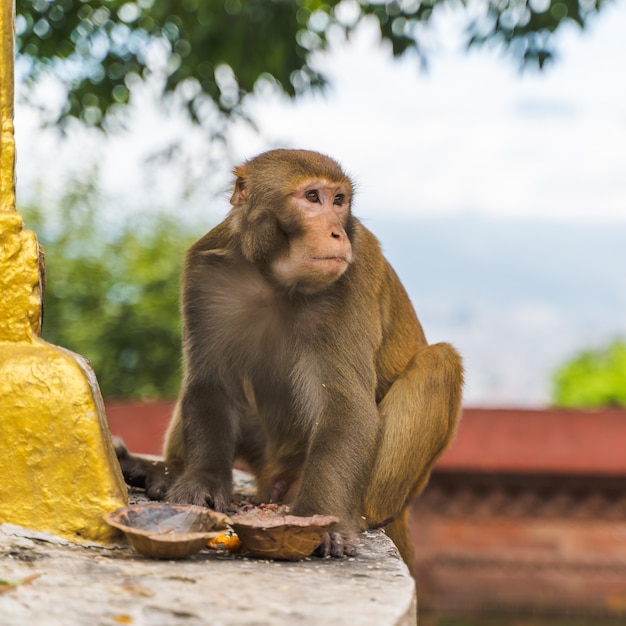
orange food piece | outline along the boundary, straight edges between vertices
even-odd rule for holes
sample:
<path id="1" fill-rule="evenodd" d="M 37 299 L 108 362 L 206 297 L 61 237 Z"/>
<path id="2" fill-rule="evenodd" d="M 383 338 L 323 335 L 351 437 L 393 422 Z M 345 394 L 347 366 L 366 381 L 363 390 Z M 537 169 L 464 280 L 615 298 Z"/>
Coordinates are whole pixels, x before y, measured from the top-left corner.
<path id="1" fill-rule="evenodd" d="M 218 549 L 223 548 L 232 553 L 237 553 L 242 551 L 243 547 L 237 535 L 233 533 L 224 533 L 210 540 L 207 545 L 211 549 Z"/>

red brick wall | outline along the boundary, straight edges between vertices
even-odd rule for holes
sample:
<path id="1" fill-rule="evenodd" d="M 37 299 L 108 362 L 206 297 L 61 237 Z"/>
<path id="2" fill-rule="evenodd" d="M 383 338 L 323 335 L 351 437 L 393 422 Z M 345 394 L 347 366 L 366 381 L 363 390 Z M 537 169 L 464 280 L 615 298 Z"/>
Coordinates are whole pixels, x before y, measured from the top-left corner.
<path id="1" fill-rule="evenodd" d="M 472 470 L 484 471 L 590 473 L 626 474 L 626 410 L 615 409 L 598 411 L 502 409 L 468 409 L 464 410 L 456 439 L 439 461 L 438 467 L 445 469 Z M 139 453 L 160 454 L 164 434 L 176 402 L 168 401 L 145 403 L 109 401 L 106 406 L 111 433 L 122 437 L 131 451 Z"/>
<path id="2" fill-rule="evenodd" d="M 121 437 L 130 451 L 140 454 L 148 454 L 159 455 L 162 451 L 163 439 L 175 405 L 175 401 L 148 402 L 136 402 L 106 401 L 105 406 L 110 429 L 112 435 Z"/>

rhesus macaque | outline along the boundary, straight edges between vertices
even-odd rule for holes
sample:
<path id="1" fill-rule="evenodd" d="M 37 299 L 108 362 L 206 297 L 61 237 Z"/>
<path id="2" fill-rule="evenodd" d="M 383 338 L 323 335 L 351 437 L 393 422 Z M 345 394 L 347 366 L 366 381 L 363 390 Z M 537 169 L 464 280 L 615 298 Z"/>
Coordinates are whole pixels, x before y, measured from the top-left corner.
<path id="1" fill-rule="evenodd" d="M 259 501 L 291 501 L 293 515 L 329 514 L 342 519 L 317 552 L 324 555 L 354 554 L 357 531 L 384 524 L 408 565 L 412 564 L 407 505 L 425 486 L 432 466 L 452 438 L 459 420 L 463 372 L 460 357 L 448 343 L 428 345 L 407 295 L 372 234 L 351 214 L 353 184 L 335 161 L 318 153 L 298 150 L 271 150 L 237 167 L 229 216 L 188 250 L 182 281 L 184 378 L 181 394 L 165 439 L 164 464 L 149 464 L 118 450 L 128 483 L 145 486 L 150 497 L 226 509 L 231 495 L 233 462 L 241 458 L 256 476 Z"/>

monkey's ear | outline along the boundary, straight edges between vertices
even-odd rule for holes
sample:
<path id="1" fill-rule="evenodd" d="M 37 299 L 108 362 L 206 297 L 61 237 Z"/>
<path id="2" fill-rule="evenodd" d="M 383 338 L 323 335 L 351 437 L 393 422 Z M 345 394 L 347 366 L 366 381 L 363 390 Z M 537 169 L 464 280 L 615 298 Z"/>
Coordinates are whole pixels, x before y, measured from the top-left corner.
<path id="1" fill-rule="evenodd" d="M 236 180 L 235 181 L 233 193 L 230 199 L 231 205 L 238 206 L 247 202 L 248 198 L 248 192 L 246 182 L 246 172 L 244 166 L 240 166 L 235 169 Z"/>

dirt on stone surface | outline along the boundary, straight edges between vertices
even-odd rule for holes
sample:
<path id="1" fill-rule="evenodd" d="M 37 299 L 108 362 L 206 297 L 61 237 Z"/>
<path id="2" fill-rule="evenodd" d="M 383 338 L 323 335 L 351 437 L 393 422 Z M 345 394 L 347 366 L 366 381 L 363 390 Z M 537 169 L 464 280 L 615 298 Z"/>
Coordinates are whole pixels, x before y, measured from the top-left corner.
<path id="1" fill-rule="evenodd" d="M 156 560 L 141 555 L 125 542 L 113 545 L 74 544 L 56 537 L 5 524 L 0 526 L 0 625 L 5 626 L 92 626 L 124 624 L 146 626 L 247 625 L 320 624 L 389 626 L 415 624 L 415 594 L 414 583 L 391 541 L 380 531 L 365 532 L 361 536 L 356 557 L 338 559 L 309 557 L 296 562 L 250 558 L 245 552 L 206 548 L 184 560 Z M 141 494 L 134 494 L 132 500 L 142 500 Z"/>

